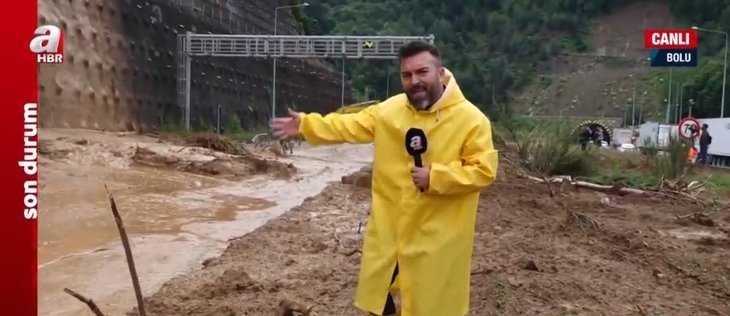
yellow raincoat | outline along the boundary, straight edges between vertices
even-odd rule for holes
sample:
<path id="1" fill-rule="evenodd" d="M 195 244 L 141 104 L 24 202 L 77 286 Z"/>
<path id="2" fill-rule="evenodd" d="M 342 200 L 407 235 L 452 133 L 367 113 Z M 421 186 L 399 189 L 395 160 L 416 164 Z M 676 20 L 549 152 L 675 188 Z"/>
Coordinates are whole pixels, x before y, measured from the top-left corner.
<path id="1" fill-rule="evenodd" d="M 355 301 L 357 308 L 379 315 L 383 310 L 396 263 L 400 268 L 397 283 L 400 290 L 401 316 L 462 316 L 467 314 L 469 308 L 470 276 L 475 222 L 480 191 L 495 180 L 499 157 L 493 146 L 490 121 L 482 112 L 465 98 L 451 73 L 446 70 L 446 89 L 441 99 L 428 110 L 419 111 L 409 103 L 405 94 L 399 94 L 379 104 L 351 114 L 301 114 L 300 133 L 309 144 L 358 143 L 374 143 L 374 153 L 372 187 L 372 207 L 364 241 L 362 261 Z M 427 192 L 420 192 L 413 182 L 410 171 L 415 162 L 405 149 L 405 133 L 411 126 L 425 131 L 428 143 L 427 151 L 422 157 L 424 166 L 430 167 L 430 184 Z"/>

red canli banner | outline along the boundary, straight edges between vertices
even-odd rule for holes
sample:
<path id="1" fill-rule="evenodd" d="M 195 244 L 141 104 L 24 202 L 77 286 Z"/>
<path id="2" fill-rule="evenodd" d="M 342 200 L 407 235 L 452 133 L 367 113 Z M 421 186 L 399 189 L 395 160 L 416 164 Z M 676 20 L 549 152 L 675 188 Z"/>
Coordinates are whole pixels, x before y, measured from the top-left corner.
<path id="1" fill-rule="evenodd" d="M 693 29 L 673 29 L 671 30 L 645 30 L 644 41 L 644 45 L 646 49 L 692 49 L 697 48 L 697 31 Z"/>
<path id="2" fill-rule="evenodd" d="M 3 285 L 0 289 L 0 300 L 4 303 L 3 314 L 16 316 L 37 315 L 37 218 L 41 215 L 38 211 L 37 140 L 37 112 L 41 105 L 37 105 L 37 56 L 29 49 L 37 24 L 37 1 L 11 1 L 2 12 L 0 20 L 3 32 L 0 56 L 2 111 L 0 118 L 0 137 L 4 149 L 0 159 L 2 178 L 0 224 L 0 240 L 3 257 L 1 270 Z"/>

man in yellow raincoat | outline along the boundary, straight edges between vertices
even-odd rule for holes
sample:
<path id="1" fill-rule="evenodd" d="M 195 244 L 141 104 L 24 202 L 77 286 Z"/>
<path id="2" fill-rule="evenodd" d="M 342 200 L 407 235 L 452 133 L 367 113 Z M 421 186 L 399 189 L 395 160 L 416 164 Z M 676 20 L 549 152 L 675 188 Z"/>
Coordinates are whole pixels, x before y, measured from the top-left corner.
<path id="1" fill-rule="evenodd" d="M 494 182 L 499 157 L 493 146 L 490 120 L 463 95 L 453 75 L 442 66 L 438 50 L 428 42 L 411 42 L 399 50 L 402 83 L 405 92 L 356 113 L 344 114 L 332 113 L 325 116 L 315 113 L 306 114 L 289 111 L 289 117 L 273 119 L 272 126 L 276 137 L 285 138 L 301 135 L 309 144 L 374 143 L 372 190 L 372 207 L 364 241 L 355 306 L 374 315 L 385 315 L 386 300 L 391 300 L 388 292 L 396 275 L 400 294 L 401 316 L 462 316 L 468 314 L 469 304 L 471 261 L 477 208 L 481 190 Z M 426 137 L 427 150 L 422 155 L 422 167 L 415 166 L 414 159 L 406 149 L 406 132 L 412 128 L 421 129 Z"/>

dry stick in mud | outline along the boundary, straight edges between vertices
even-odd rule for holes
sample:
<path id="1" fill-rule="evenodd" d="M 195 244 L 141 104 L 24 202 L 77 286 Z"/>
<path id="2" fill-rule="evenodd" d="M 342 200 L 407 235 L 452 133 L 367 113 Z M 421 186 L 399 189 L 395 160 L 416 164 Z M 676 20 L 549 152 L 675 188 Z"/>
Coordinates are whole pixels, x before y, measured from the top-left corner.
<path id="1" fill-rule="evenodd" d="M 554 194 L 550 184 L 550 181 L 544 176 L 543 175 L 542 179 L 547 186 L 549 193 L 549 194 L 551 198 L 554 197 Z"/>
<path id="2" fill-rule="evenodd" d="M 86 304 L 93 313 L 97 316 L 105 316 L 93 300 L 86 297 L 74 291 L 67 288 L 64 288 L 64 292 L 74 297 L 80 301 Z"/>
<path id="3" fill-rule="evenodd" d="M 122 242 L 125 252 L 125 254 L 132 279 L 132 281 L 138 306 L 139 316 L 147 316 L 144 307 L 143 298 L 131 250 L 126 232 L 123 221 L 119 213 L 113 196 L 106 185 L 105 186 L 110 203 L 112 212 L 119 231 Z"/>

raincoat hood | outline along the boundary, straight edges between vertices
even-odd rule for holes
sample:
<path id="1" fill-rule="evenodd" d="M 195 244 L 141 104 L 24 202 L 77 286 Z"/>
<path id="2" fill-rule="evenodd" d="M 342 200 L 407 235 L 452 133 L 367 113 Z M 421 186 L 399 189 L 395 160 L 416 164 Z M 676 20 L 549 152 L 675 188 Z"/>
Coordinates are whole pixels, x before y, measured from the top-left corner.
<path id="1" fill-rule="evenodd" d="M 409 102 L 408 104 L 414 111 L 431 112 L 429 113 L 437 112 L 441 110 L 458 104 L 467 100 L 466 99 L 456 81 L 452 73 L 448 69 L 444 68 L 446 72 L 440 82 L 445 86 L 443 93 L 436 103 L 435 103 L 428 108 L 423 110 L 419 110 Z"/>

